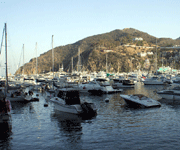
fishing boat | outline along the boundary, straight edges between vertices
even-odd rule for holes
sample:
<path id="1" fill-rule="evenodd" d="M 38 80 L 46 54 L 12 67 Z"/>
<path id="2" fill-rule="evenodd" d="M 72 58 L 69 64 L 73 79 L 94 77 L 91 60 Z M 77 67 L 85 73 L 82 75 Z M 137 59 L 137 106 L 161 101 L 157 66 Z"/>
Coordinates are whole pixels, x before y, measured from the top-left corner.
<path id="1" fill-rule="evenodd" d="M 74 114 L 85 117 L 91 117 L 96 116 L 97 112 L 97 109 L 95 104 L 93 103 L 85 102 L 81 102 L 79 95 L 79 91 L 78 90 L 74 90 L 69 88 L 70 89 L 63 88 L 65 89 L 60 89 L 55 92 L 57 93 L 51 93 L 47 92 L 46 99 L 47 100 L 48 100 L 55 104 L 54 105 L 55 110 L 57 110 L 61 112 L 65 112 L 67 113 Z"/>
<path id="2" fill-rule="evenodd" d="M 156 100 L 150 98 L 142 94 L 126 95 L 121 94 L 120 96 L 124 99 L 126 103 L 129 107 L 138 108 L 147 108 L 156 107 L 160 107 L 161 105 L 161 103 Z"/>

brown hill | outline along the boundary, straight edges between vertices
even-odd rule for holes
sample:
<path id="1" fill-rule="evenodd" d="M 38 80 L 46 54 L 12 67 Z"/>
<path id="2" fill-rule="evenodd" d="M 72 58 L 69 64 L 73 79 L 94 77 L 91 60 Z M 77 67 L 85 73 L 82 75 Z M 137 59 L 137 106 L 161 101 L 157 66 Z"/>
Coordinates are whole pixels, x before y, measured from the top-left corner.
<path id="1" fill-rule="evenodd" d="M 143 51 L 155 51 L 155 49 L 151 49 L 140 47 L 128 47 L 123 45 L 127 44 L 137 46 L 154 46 L 156 43 L 156 37 L 150 35 L 141 31 L 131 28 L 126 28 L 122 30 L 115 30 L 107 33 L 91 36 L 76 42 L 77 43 L 67 45 L 65 46 L 61 46 L 54 48 L 54 70 L 57 71 L 59 70 L 59 66 L 63 64 L 65 71 L 71 71 L 72 58 L 73 56 L 73 68 L 77 70 L 78 56 L 78 48 L 80 48 L 82 69 L 89 71 L 96 71 L 105 70 L 106 66 L 106 58 L 108 58 L 108 71 L 117 71 L 119 68 L 119 71 L 128 71 L 133 68 L 137 70 L 138 66 L 142 66 L 145 58 L 138 57 L 136 53 Z M 48 72 L 52 70 L 52 50 L 48 50 L 48 51 L 38 57 L 38 73 L 44 73 Z M 165 46 L 180 45 L 180 40 L 175 40 L 168 38 L 159 38 L 157 40 L 158 46 Z M 36 70 L 36 59 L 34 58 L 24 65 L 24 71 L 27 74 L 34 74 Z M 142 37 L 144 41 L 133 41 L 133 38 L 137 37 Z M 23 69 L 21 66 L 14 74 L 21 74 Z M 108 53 L 107 50 L 111 50 Z"/>

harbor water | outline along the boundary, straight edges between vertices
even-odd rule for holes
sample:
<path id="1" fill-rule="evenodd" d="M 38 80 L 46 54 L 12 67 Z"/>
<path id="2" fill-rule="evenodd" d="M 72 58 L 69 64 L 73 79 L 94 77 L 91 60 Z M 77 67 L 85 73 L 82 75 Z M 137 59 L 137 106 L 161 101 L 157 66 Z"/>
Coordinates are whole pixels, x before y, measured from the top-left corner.
<path id="1" fill-rule="evenodd" d="M 134 88 L 130 89 L 126 89 L 121 93 L 126 94 L 131 94 L 140 93 L 152 98 L 160 101 L 162 105 L 160 108 L 136 109 L 126 107 L 124 100 L 120 97 L 120 93 L 110 94 L 105 94 L 101 96 L 95 96 L 88 94 L 81 94 L 80 97 L 82 101 L 94 102 L 98 109 L 96 117 L 86 120 L 70 114 L 62 113 L 55 111 L 52 103 L 46 101 L 44 98 L 44 92 L 39 94 L 40 102 L 32 102 L 24 104 L 20 103 L 12 103 L 11 117 L 9 121 L 1 123 L 1 132 L 0 145 L 0 149 L 18 150 L 31 149 L 35 150 L 36 149 L 53 150 L 57 149 L 66 150 L 97 150 L 101 149 L 106 150 L 132 149 L 137 150 L 150 150 L 154 149 L 158 150 L 166 150 L 179 149 L 180 145 L 180 103 L 175 101 L 161 100 L 155 91 L 162 90 L 165 86 L 146 86 L 138 82 Z M 43 106 L 48 103 L 48 107 Z M 104 101 L 108 98 L 109 102 Z"/>

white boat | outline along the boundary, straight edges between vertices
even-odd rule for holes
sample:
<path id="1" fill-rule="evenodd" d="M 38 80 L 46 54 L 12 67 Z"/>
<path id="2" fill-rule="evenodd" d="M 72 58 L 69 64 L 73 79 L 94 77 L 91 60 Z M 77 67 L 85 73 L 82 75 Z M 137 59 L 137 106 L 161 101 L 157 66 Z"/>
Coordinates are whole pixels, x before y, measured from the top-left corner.
<path id="1" fill-rule="evenodd" d="M 175 87 L 172 89 L 159 91 L 156 93 L 164 99 L 175 100 L 180 100 L 180 87 L 178 86 L 176 87 Z"/>
<path id="2" fill-rule="evenodd" d="M 118 79 L 113 79 L 113 82 L 112 87 L 116 89 L 123 88 L 134 88 L 134 84 L 135 85 L 133 80 L 128 80 L 117 78 Z"/>
<path id="3" fill-rule="evenodd" d="M 121 94 L 120 96 L 123 98 L 129 107 L 134 107 L 136 108 L 141 107 L 145 108 L 156 107 L 160 107 L 161 105 L 161 103 L 156 100 L 150 98 L 142 94 L 126 95 Z"/>
<path id="4" fill-rule="evenodd" d="M 32 91 L 24 92 L 24 91 L 20 89 L 18 90 L 9 90 L 6 97 L 10 102 L 26 102 L 39 101 L 39 99 L 36 95 L 36 97 L 33 97 L 33 93 Z"/>
<path id="5" fill-rule="evenodd" d="M 159 77 L 153 77 L 151 78 L 147 78 L 143 81 L 141 81 L 145 84 L 143 85 L 161 85 L 165 84 L 164 80 L 159 79 Z"/>
<path id="6" fill-rule="evenodd" d="M 97 113 L 97 109 L 94 103 L 85 102 L 81 102 L 80 99 L 79 95 L 79 91 L 75 90 L 68 89 L 64 88 L 65 89 L 60 89 L 55 93 L 55 97 L 53 93 L 49 93 L 47 92 L 46 100 L 48 100 L 54 103 L 54 106 L 55 110 L 59 110 L 58 111 L 67 113 L 79 115 L 85 117 L 92 117 L 96 115 Z"/>
<path id="7" fill-rule="evenodd" d="M 85 83 L 79 84 L 79 91 L 84 93 L 85 92 L 89 92 L 94 94 L 98 93 L 97 94 L 101 93 L 99 94 L 107 93 L 105 94 L 112 93 L 120 92 L 124 91 L 121 89 L 117 89 L 119 90 L 113 89 L 114 88 L 110 85 L 109 81 L 103 78 L 97 78 L 92 81 L 88 83 Z"/>

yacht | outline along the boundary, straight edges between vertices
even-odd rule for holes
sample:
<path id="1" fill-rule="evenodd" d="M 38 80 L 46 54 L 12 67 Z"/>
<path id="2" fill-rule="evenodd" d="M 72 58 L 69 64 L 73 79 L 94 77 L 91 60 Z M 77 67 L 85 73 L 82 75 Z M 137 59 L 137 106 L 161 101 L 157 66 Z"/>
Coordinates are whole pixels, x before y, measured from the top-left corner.
<path id="1" fill-rule="evenodd" d="M 161 85 L 165 84 L 164 80 L 163 80 L 158 77 L 154 76 L 155 77 L 147 78 L 143 81 L 141 81 L 145 84 L 143 85 Z"/>
<path id="2" fill-rule="evenodd" d="M 89 92 L 95 94 L 95 93 L 99 93 L 99 92 L 103 94 L 104 93 L 108 94 L 109 93 L 113 93 L 120 92 L 124 91 L 121 89 L 117 89 L 119 90 L 113 89 L 114 88 L 110 85 L 109 81 L 103 78 L 97 78 L 92 81 L 88 83 L 85 83 L 79 84 L 79 91 L 84 93 L 85 91 L 86 93 Z"/>

